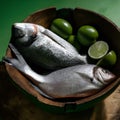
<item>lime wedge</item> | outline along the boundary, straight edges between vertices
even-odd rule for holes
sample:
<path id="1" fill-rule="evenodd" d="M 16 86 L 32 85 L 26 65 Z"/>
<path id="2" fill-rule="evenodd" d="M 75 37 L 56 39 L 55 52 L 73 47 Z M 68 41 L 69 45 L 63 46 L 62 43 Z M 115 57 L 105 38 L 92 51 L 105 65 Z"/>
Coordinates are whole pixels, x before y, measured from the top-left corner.
<path id="1" fill-rule="evenodd" d="M 91 58 L 95 59 L 99 59 L 106 55 L 109 49 L 109 48 L 108 44 L 104 41 L 98 41 L 96 42 L 90 46 L 88 50 L 88 54 Z"/>
<path id="2" fill-rule="evenodd" d="M 111 50 L 110 52 L 97 62 L 97 65 L 100 66 L 104 67 L 107 66 L 111 66 L 115 65 L 115 64 L 117 60 L 117 56 L 115 52 L 116 51 Z"/>

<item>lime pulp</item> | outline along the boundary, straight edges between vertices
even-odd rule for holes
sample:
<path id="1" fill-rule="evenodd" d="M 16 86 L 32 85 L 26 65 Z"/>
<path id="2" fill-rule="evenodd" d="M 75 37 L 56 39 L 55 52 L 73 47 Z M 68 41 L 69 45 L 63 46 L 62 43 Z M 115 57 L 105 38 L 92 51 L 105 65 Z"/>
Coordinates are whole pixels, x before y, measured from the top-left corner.
<path id="1" fill-rule="evenodd" d="M 95 59 L 99 59 L 106 55 L 109 49 L 109 47 L 107 43 L 108 42 L 102 41 L 98 41 L 96 42 L 90 46 L 88 50 L 88 54 L 91 58 Z"/>

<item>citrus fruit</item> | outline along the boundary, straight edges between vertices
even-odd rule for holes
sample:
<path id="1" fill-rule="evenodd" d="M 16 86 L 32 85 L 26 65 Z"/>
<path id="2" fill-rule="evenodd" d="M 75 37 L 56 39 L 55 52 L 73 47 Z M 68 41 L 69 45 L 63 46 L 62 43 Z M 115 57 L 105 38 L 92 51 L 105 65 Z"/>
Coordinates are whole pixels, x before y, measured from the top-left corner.
<path id="1" fill-rule="evenodd" d="M 70 23 L 66 20 L 61 18 L 58 18 L 54 19 L 51 25 L 50 29 L 55 33 L 65 39 L 67 39 L 69 36 L 70 35 L 72 34 L 72 27 Z"/>
<path id="2" fill-rule="evenodd" d="M 102 41 L 98 41 L 96 42 L 90 46 L 88 50 L 88 54 L 91 58 L 95 59 L 99 59 L 106 55 L 109 49 L 109 47 L 107 43 L 108 42 Z"/>
<path id="3" fill-rule="evenodd" d="M 115 64 L 117 60 L 117 56 L 115 52 L 116 51 L 111 50 L 110 53 L 109 51 L 107 55 L 106 55 L 96 63 L 98 64 L 96 65 L 101 66 L 110 66 L 108 65 L 112 66 L 115 65 Z"/>
<path id="4" fill-rule="evenodd" d="M 85 46 L 89 46 L 95 42 L 99 35 L 97 30 L 92 26 L 88 25 L 83 25 L 85 26 L 81 26 L 78 30 L 77 34 L 77 38 L 81 44 L 81 45 Z"/>
<path id="5" fill-rule="evenodd" d="M 79 51 L 80 49 L 81 48 L 79 43 L 75 36 L 76 35 L 70 35 L 67 41 L 70 43 Z"/>

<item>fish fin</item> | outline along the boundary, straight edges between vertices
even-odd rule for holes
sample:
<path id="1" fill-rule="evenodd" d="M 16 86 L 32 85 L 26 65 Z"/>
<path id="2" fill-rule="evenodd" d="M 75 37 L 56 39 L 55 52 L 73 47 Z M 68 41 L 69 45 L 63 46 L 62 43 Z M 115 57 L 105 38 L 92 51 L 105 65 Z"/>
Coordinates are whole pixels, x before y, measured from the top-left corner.
<path id="1" fill-rule="evenodd" d="M 13 46 L 10 42 L 9 46 L 13 53 L 15 54 L 16 58 L 3 57 L 3 62 L 4 62 L 14 67 L 20 71 L 24 73 L 25 73 L 25 67 L 26 69 L 30 69 L 30 68 L 22 56 L 14 46 L 14 44 Z"/>
<path id="2" fill-rule="evenodd" d="M 5 57 L 2 58 L 2 60 L 3 62 L 8 64 L 12 66 L 13 65 L 11 61 L 11 58 L 5 56 Z"/>
<path id="3" fill-rule="evenodd" d="M 33 81 L 35 82 L 33 83 L 42 83 L 44 80 L 43 76 L 39 74 L 32 70 L 32 69 L 27 63 L 24 59 L 23 57 L 14 46 L 15 45 L 10 44 L 9 46 L 14 54 L 16 55 L 16 58 L 12 58 L 6 57 L 3 58 L 3 62 L 7 63 L 7 64 L 11 65 L 17 69 L 18 70 L 22 72 L 25 76 L 29 78 Z"/>
<path id="4" fill-rule="evenodd" d="M 55 98 L 52 97 L 43 92 L 42 90 L 33 84 L 31 82 L 31 84 L 35 90 L 39 92 L 42 96 L 46 97 L 46 98 L 54 100 Z"/>
<path id="5" fill-rule="evenodd" d="M 47 29 L 43 32 L 43 33 L 49 37 L 53 40 L 58 44 L 67 50 L 70 51 L 75 54 L 78 54 L 78 52 L 75 47 L 74 47 L 68 42 L 62 38 L 51 31 Z"/>
<path id="6" fill-rule="evenodd" d="M 61 38 L 47 29 L 43 32 L 43 33 L 52 39 L 52 40 L 58 44 L 62 47 L 66 49 L 65 45 L 63 44 L 61 44 L 60 40 L 59 41 L 55 39 L 62 39 L 63 38 Z"/>
<path id="7" fill-rule="evenodd" d="M 16 56 L 19 61 L 25 64 L 27 64 L 23 57 L 22 56 L 19 52 L 14 46 L 12 43 L 9 43 L 9 46 L 10 48 Z"/>

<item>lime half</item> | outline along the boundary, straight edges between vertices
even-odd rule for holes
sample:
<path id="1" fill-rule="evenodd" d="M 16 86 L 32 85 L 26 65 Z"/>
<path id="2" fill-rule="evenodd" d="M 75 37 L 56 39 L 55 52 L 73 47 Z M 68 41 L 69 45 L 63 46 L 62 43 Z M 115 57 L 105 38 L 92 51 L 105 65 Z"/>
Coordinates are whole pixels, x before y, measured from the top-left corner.
<path id="1" fill-rule="evenodd" d="M 95 59 L 99 59 L 106 55 L 109 49 L 109 48 L 108 44 L 104 41 L 98 41 L 96 42 L 90 46 L 88 50 L 88 54 L 91 58 Z"/>

